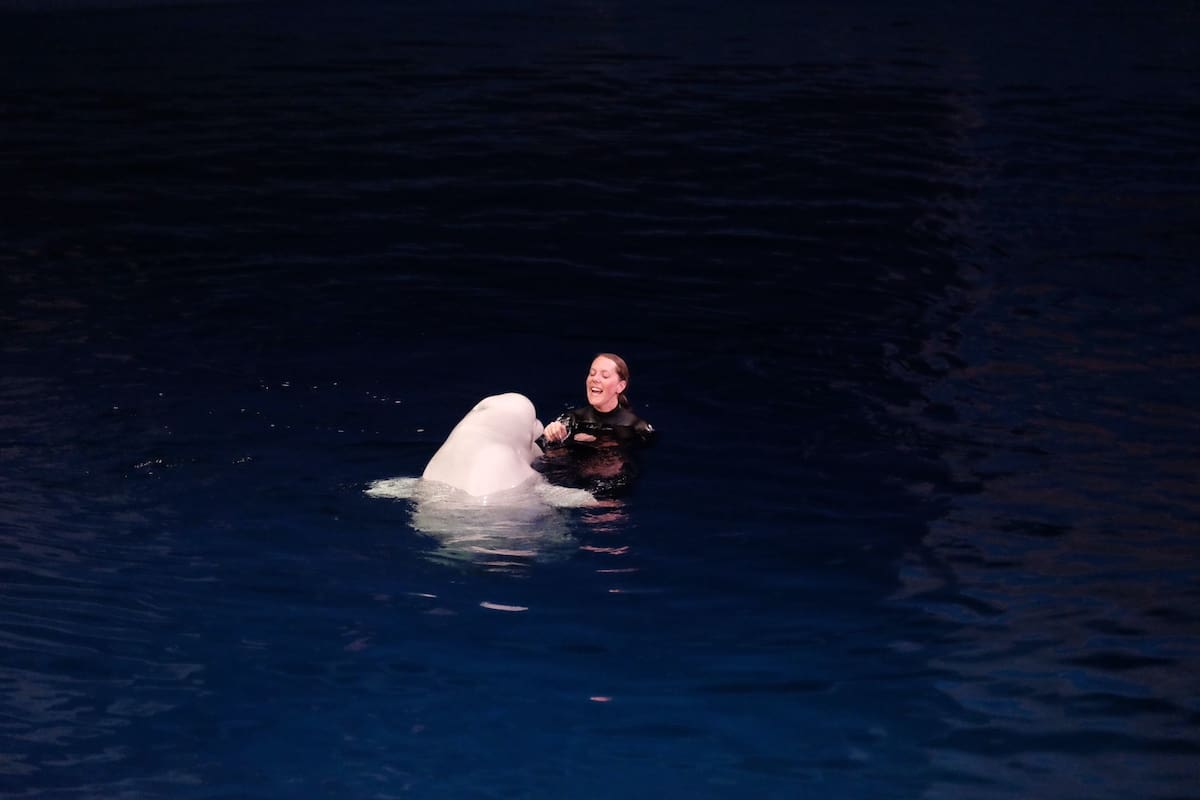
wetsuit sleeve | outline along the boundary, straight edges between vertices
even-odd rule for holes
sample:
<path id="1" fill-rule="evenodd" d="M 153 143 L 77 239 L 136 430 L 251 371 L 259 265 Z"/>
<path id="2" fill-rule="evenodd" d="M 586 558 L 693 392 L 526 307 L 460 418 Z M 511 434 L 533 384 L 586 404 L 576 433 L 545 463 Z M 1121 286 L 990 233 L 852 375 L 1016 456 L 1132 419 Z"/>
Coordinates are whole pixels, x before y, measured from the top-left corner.
<path id="1" fill-rule="evenodd" d="M 639 419 L 632 427 L 636 438 L 642 446 L 649 446 L 653 444 L 657 438 L 657 432 L 652 425 L 644 420 Z"/>

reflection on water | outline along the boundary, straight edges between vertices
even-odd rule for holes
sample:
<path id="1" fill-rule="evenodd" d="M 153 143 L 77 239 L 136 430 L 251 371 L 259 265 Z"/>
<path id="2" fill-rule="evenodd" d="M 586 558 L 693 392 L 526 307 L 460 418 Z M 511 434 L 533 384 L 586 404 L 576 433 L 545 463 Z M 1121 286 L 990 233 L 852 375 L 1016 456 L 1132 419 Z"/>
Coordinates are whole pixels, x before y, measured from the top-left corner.
<path id="1" fill-rule="evenodd" d="M 535 463 L 534 467 L 555 485 L 579 488 L 600 499 L 610 499 L 629 495 L 634 489 L 640 470 L 637 456 L 633 449 L 615 442 L 604 442 L 594 445 L 582 445 L 576 444 L 548 449 L 543 459 Z"/>
<path id="2" fill-rule="evenodd" d="M 447 485 L 413 478 L 398 478 L 373 482 L 366 491 L 369 496 L 407 501 L 412 505 L 409 518 L 411 528 L 435 542 L 436 548 L 430 556 L 447 563 L 473 564 L 491 571 L 518 574 L 535 563 L 567 558 L 577 545 L 569 531 L 564 507 L 595 503 L 589 494 L 562 487 L 543 486 L 521 487 L 482 499 L 471 497 Z"/>

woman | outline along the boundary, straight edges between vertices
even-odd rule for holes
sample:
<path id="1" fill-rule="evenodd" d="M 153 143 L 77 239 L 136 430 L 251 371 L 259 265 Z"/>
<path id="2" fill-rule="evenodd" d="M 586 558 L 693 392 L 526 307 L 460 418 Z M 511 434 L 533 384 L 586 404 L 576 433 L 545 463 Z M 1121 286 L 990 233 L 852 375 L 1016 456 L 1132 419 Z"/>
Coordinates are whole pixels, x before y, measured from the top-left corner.
<path id="1" fill-rule="evenodd" d="M 588 404 L 565 413 L 545 427 L 544 435 L 547 443 L 552 444 L 564 442 L 594 447 L 610 444 L 650 444 L 657 435 L 653 427 L 631 410 L 625 391 L 629 381 L 629 369 L 621 357 L 611 353 L 601 353 L 595 357 L 590 367 L 585 384 Z"/>
<path id="2" fill-rule="evenodd" d="M 629 492 L 639 472 L 633 453 L 636 447 L 652 443 L 656 436 L 654 428 L 634 413 L 625 394 L 629 379 L 629 371 L 625 361 L 615 354 L 601 352 L 592 362 L 585 384 L 588 405 L 568 411 L 544 428 L 544 441 L 548 444 L 547 457 L 539 467 L 552 483 L 586 489 L 598 498 L 614 498 Z M 566 444 L 566 448 L 551 447 Z"/>

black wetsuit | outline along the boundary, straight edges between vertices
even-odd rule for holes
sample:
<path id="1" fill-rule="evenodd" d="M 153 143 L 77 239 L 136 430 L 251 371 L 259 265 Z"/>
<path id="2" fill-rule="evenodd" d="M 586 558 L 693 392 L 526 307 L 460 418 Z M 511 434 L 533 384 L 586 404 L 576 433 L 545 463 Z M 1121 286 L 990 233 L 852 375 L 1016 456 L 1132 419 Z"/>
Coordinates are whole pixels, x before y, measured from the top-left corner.
<path id="1" fill-rule="evenodd" d="M 590 434 L 600 440 L 615 441 L 623 445 L 650 445 L 657 435 L 652 425 L 638 417 L 630 408 L 618 406 L 610 412 L 602 412 L 589 405 L 574 409 L 561 415 L 557 420 L 567 427 L 567 437 L 564 441 L 568 444 L 592 444 L 574 442 L 574 436 L 578 433 Z"/>
<path id="2" fill-rule="evenodd" d="M 632 452 L 652 444 L 657 436 L 655 429 L 630 409 L 619 406 L 610 412 L 599 412 L 589 405 L 566 412 L 556 419 L 567 428 L 567 436 L 560 444 L 566 446 L 571 456 L 564 461 L 552 458 L 543 468 L 551 482 L 587 489 L 598 497 L 615 497 L 629 492 L 640 471 Z M 594 441 L 581 442 L 575 439 L 576 434 L 586 434 L 595 437 Z"/>

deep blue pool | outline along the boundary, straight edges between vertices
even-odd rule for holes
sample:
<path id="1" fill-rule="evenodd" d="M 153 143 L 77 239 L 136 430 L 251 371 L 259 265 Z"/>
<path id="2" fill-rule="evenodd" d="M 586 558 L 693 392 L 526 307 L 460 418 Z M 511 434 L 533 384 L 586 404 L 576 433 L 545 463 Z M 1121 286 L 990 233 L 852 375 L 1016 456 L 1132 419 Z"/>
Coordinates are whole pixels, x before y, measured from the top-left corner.
<path id="1" fill-rule="evenodd" d="M 1196 481 L 1200 391 L 1200 19 L 1193 4 L 1168 2 L 1149 15 L 1112 3 L 972 10 L 954 4 L 649 2 L 341 3 L 7 2 L 0 3 L 0 797 L 24 798 L 1121 798 L 1194 798 L 1200 786 L 1200 511 Z M 620 352 L 632 367 L 631 401 L 661 432 L 631 493 L 597 508 L 562 509 L 480 543 L 425 530 L 411 501 L 367 496 L 372 481 L 417 475 L 458 419 L 483 395 L 520 390 L 547 420 L 582 400 L 584 371 L 597 351 Z"/>

